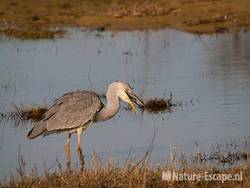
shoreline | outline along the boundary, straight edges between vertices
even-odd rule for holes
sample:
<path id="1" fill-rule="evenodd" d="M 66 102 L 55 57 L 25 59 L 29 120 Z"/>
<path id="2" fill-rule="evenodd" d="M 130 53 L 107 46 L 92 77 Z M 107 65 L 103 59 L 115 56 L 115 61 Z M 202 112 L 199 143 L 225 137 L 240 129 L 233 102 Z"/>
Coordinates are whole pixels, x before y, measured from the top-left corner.
<path id="1" fill-rule="evenodd" d="M 0 187 L 88 187 L 174 187 L 185 187 L 189 188 L 208 187 L 220 188 L 225 187 L 232 188 L 245 187 L 249 186 L 250 178 L 249 157 L 246 152 L 248 152 L 245 147 L 244 143 L 234 143 L 230 148 L 230 142 L 221 145 L 217 145 L 216 149 L 209 152 L 199 151 L 186 155 L 184 153 L 174 150 L 167 154 L 166 162 L 154 166 L 150 164 L 150 157 L 153 152 L 151 143 L 141 158 L 135 159 L 128 157 L 123 163 L 115 162 L 112 156 L 106 159 L 102 159 L 94 151 L 91 157 L 89 167 L 83 167 L 77 163 L 73 167 L 70 165 L 65 166 L 57 160 L 52 167 L 41 172 L 38 171 L 38 166 L 34 166 L 28 171 L 26 165 L 30 163 L 24 159 L 26 158 L 19 153 L 17 160 L 19 164 L 16 174 L 12 174 L 3 181 L 0 181 Z M 234 145 L 237 144 L 237 150 L 233 151 Z M 170 174 L 174 174 L 172 180 Z M 152 144 L 154 139 L 153 137 Z"/>
<path id="2" fill-rule="evenodd" d="M 53 1 L 46 0 L 42 1 L 40 0 L 36 2 L 31 0 L 27 0 L 22 2 L 17 1 L 10 1 L 4 0 L 0 2 L 0 35 L 10 37 L 25 39 L 52 39 L 59 36 L 60 37 L 65 34 L 65 30 L 53 30 L 53 28 L 76 27 L 86 27 L 84 28 L 105 31 L 127 31 L 140 30 L 170 28 L 197 34 L 209 34 L 227 32 L 234 30 L 248 29 L 250 25 L 250 2 L 246 0 L 231 1 L 225 0 L 169 0 L 143 1 L 139 2 L 134 0 L 128 2 L 118 1 L 101 1 L 97 0 L 91 1 L 61 1 L 57 0 Z"/>

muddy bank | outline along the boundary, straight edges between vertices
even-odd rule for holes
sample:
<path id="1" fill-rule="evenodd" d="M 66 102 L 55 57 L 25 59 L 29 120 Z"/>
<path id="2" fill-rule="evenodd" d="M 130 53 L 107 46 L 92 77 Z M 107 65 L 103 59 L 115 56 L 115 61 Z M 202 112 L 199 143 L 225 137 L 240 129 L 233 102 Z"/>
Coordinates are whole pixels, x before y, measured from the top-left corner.
<path id="1" fill-rule="evenodd" d="M 230 1 L 226 0 L 168 0 L 146 1 L 101 1 L 97 0 L 93 1 L 61 1 L 57 0 L 53 1 L 45 0 L 34 1 L 30 0 L 23 1 L 11 0 L 13 1 L 2 0 L 0 3 L 0 33 L 8 36 L 20 38 L 29 38 L 33 39 L 38 38 L 52 38 L 63 35 L 63 31 L 59 30 L 55 28 L 75 26 L 76 27 L 86 27 L 92 29 L 97 29 L 101 31 L 108 30 L 116 31 L 121 30 L 150 29 L 154 29 L 170 27 L 194 33 L 211 33 L 224 32 L 233 29 L 245 28 L 250 25 L 250 2 L 247 0 Z"/>

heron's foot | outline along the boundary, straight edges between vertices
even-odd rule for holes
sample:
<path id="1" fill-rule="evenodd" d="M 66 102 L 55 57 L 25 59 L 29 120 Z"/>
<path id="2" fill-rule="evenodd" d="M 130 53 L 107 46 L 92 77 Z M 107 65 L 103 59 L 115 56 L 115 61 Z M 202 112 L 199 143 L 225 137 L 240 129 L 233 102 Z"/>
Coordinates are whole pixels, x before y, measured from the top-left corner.
<path id="1" fill-rule="evenodd" d="M 72 174 L 73 171 L 71 167 L 71 161 L 67 161 L 66 164 L 67 172 L 68 174 Z"/>
<path id="2" fill-rule="evenodd" d="M 65 152 L 66 156 L 67 166 L 68 168 L 68 163 L 69 165 L 71 161 L 70 158 L 70 146 L 71 138 L 71 134 L 68 134 L 67 141 L 65 147 Z"/>
<path id="3" fill-rule="evenodd" d="M 82 150 L 79 146 L 78 149 L 77 149 L 80 162 L 80 172 L 82 172 L 84 168 L 85 162 L 84 157 L 85 159 L 85 157 L 82 152 Z"/>

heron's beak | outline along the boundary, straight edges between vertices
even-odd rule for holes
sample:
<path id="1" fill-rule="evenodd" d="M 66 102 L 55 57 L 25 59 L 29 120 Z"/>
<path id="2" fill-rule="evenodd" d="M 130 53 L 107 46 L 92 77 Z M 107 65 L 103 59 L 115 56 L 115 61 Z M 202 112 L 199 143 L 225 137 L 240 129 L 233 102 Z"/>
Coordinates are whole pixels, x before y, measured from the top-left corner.
<path id="1" fill-rule="evenodd" d="M 139 99 L 134 93 L 130 92 L 126 92 L 127 96 L 128 94 L 129 99 L 129 103 L 132 109 L 136 114 L 138 111 L 135 106 L 134 103 L 138 105 L 139 107 L 143 109 L 144 107 L 144 102 L 143 104 L 142 100 Z"/>
<path id="2" fill-rule="evenodd" d="M 136 114 L 138 111 L 132 101 L 129 99 L 129 103 L 132 109 Z"/>

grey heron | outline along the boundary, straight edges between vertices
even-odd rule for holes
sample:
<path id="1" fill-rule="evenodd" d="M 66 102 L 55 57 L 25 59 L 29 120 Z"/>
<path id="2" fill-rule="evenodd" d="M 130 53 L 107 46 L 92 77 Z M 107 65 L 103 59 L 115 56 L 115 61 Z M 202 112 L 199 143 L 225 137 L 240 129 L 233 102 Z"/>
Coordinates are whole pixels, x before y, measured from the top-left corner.
<path id="1" fill-rule="evenodd" d="M 109 119 L 117 113 L 119 109 L 119 99 L 120 99 L 131 105 L 132 109 L 136 114 L 137 110 L 134 103 L 140 107 L 144 107 L 144 103 L 136 96 L 131 88 L 128 83 L 121 81 L 117 81 L 109 84 L 106 94 L 107 104 L 104 106 L 98 94 L 92 91 L 85 90 L 81 90 L 64 94 L 62 97 L 58 98 L 52 106 L 48 110 L 43 116 L 41 120 L 35 124 L 33 128 L 29 132 L 27 136 L 29 139 L 33 139 L 41 135 L 44 136 L 55 133 L 67 132 L 68 134 L 65 149 L 67 164 L 71 165 L 70 164 L 70 151 L 71 133 L 77 133 L 77 144 L 78 154 L 80 158 L 81 163 L 82 167 L 84 164 L 81 146 L 81 135 L 83 131 L 87 128 L 94 122 L 104 121 Z"/>

